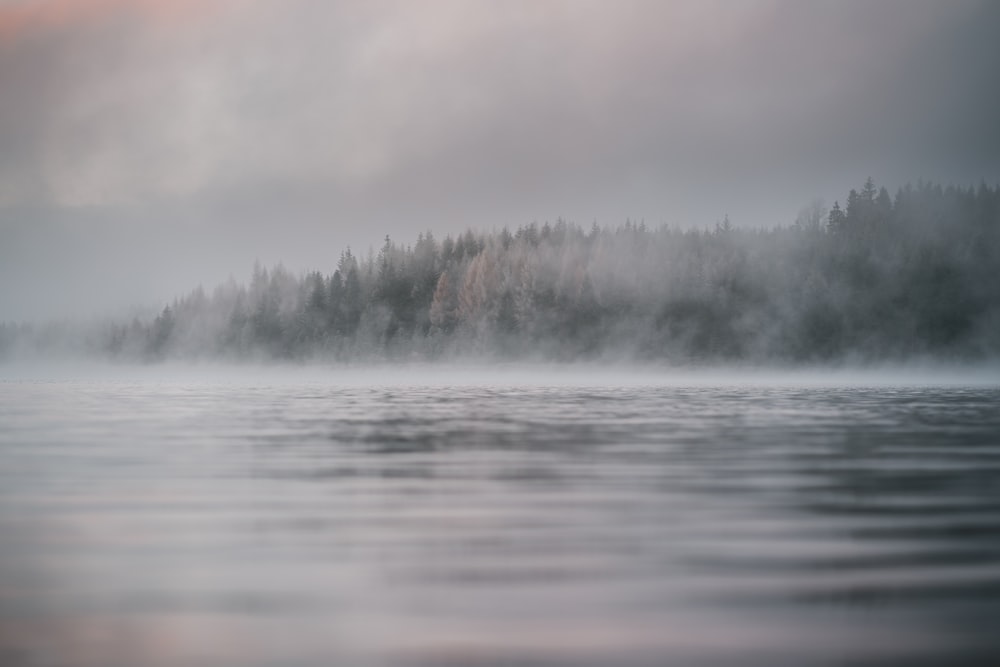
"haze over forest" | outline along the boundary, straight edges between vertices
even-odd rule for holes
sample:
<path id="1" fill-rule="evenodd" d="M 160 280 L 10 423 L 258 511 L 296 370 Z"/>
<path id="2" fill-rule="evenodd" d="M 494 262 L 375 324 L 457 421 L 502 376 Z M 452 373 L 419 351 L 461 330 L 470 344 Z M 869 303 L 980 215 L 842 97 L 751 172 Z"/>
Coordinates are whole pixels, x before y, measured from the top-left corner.
<path id="1" fill-rule="evenodd" d="M 924 183 L 899 189 L 894 197 L 870 179 L 827 212 L 818 204 L 803 210 L 793 227 L 764 230 L 735 229 L 726 218 L 712 230 L 649 229 L 644 223 L 586 230 L 563 221 L 484 234 L 471 231 L 438 242 L 432 232 L 420 233 L 414 244 L 400 245 L 387 237 L 380 251 L 360 257 L 345 249 L 331 274 L 315 271 L 296 276 L 281 266 L 255 266 L 249 286 L 230 280 L 208 293 L 201 287 L 166 306 L 155 318 L 78 326 L 0 326 L 0 356 L 74 351 L 114 359 L 317 359 L 340 360 L 469 358 L 516 359 L 661 359 L 677 362 L 707 361 L 806 362 L 936 359 L 969 361 L 1000 355 L 1000 198 L 999 187 L 944 188 Z"/>
<path id="2" fill-rule="evenodd" d="M 1000 66 L 1000 4 L 986 0 L 570 2 L 243 0 L 0 0 L 0 330 L 7 355 L 73 352 L 120 359 L 437 357 L 485 354 L 502 357 L 806 360 L 919 356 L 977 358 L 996 355 L 996 184 L 1000 182 L 1000 89 L 993 83 Z M 847 223 L 829 213 L 836 199 Z"/>

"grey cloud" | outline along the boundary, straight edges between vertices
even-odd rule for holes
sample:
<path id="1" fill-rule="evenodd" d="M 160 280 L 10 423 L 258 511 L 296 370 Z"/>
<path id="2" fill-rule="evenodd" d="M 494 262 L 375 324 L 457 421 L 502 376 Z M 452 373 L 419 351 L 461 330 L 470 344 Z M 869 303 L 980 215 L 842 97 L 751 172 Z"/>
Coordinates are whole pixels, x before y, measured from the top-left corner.
<path id="1" fill-rule="evenodd" d="M 145 258 L 135 270 L 163 271 L 163 278 L 145 279 L 151 299 L 232 272 L 242 275 L 255 257 L 303 269 L 336 254 L 346 244 L 365 247 L 387 233 L 406 240 L 429 227 L 440 233 L 562 217 L 615 224 L 630 216 L 654 223 L 709 224 L 728 213 L 737 224 L 769 225 L 790 222 L 801 205 L 816 195 L 832 200 L 870 174 L 891 187 L 921 177 L 964 183 L 1000 180 L 999 95 L 991 82 L 1000 64 L 1000 49 L 993 35 L 1000 9 L 986 1 L 793 2 L 789 0 L 681 3 L 643 2 L 400 2 L 338 3 L 299 0 L 283 3 L 233 2 L 162 25 L 152 17 L 111 8 L 84 24 L 47 28 L 0 43 L 0 89 L 15 92 L 0 99 L 0 256 L 7 263 L 5 282 L 31 280 L 30 272 L 12 269 L 11 252 L 36 253 L 30 266 L 60 268 L 43 241 L 78 223 L 93 231 L 92 253 Z M 0 319 L 29 312 L 15 304 L 6 285 L 0 292 Z M 24 231 L 24 207 L 48 212 Z M 186 258 L 176 263 L 162 257 L 168 247 Z M 172 240 L 147 249 L 141 240 L 164 237 Z"/>

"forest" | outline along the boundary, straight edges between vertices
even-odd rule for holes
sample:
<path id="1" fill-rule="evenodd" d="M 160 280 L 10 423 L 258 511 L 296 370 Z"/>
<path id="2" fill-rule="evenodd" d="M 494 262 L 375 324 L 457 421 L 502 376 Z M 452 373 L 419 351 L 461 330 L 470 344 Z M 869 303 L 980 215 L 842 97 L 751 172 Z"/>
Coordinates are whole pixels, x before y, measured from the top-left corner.
<path id="1" fill-rule="evenodd" d="M 281 266 L 254 266 L 248 285 L 231 280 L 208 291 L 200 287 L 164 306 L 157 315 L 123 322 L 0 324 L 0 357 L 82 354 L 117 360 L 151 361 L 181 359 L 353 361 L 435 359 L 657 360 L 680 363 L 799 363 L 990 359 L 1000 355 L 1000 186 L 946 187 L 923 182 L 898 189 L 894 196 L 870 179 L 827 211 L 818 203 L 804 209 L 793 225 L 748 230 L 723 220 L 712 229 L 651 228 L 630 221 L 616 228 L 584 227 L 561 220 L 484 233 L 471 230 L 439 240 L 428 231 L 406 246 L 390 239 L 361 257 L 346 248 L 329 271 L 295 275 Z"/>

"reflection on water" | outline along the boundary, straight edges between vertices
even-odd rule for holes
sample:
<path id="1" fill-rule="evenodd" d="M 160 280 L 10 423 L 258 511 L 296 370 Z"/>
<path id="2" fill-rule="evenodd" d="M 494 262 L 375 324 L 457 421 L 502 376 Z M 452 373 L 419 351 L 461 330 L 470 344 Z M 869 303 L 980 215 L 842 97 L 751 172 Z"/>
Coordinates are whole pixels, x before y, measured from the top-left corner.
<path id="1" fill-rule="evenodd" d="M 555 386 L 407 384 L 398 386 L 232 382 L 5 382 L 0 383 L 0 664 L 145 667 L 164 665 L 747 665 L 998 664 L 1000 647 L 1000 389 L 985 387 L 865 387 L 681 385 Z"/>

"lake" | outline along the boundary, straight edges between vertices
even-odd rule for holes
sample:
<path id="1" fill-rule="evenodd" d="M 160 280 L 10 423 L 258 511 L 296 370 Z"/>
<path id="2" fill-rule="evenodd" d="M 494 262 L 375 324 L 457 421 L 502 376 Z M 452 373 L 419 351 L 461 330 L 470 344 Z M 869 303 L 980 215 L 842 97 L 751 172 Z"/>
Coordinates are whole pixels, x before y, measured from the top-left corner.
<path id="1" fill-rule="evenodd" d="M 397 372 L 335 369 L 178 369 L 154 366 L 78 372 L 0 369 L 0 665 L 115 667 L 192 666 L 528 666 L 1000 664 L 1000 382 L 935 376 L 888 379 L 876 375 L 680 373 L 654 369 L 630 372 L 416 367 Z"/>

